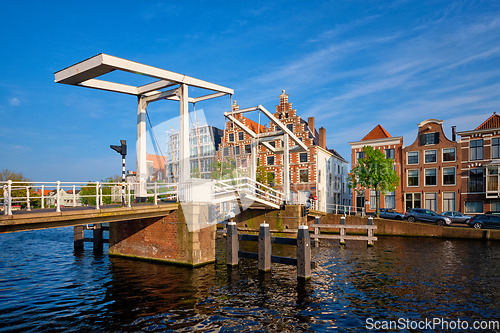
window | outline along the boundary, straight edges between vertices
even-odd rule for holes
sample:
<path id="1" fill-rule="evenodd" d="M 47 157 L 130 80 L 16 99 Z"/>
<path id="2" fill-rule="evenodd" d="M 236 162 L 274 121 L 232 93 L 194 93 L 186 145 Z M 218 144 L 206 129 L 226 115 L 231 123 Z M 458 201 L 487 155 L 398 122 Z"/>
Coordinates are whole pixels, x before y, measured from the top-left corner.
<path id="1" fill-rule="evenodd" d="M 303 183 L 307 183 L 308 181 L 308 169 L 301 169 L 303 170 L 299 170 L 299 182 Z"/>
<path id="2" fill-rule="evenodd" d="M 437 185 L 437 177 L 436 175 L 437 171 L 434 167 L 434 169 L 425 169 L 425 186 L 432 186 Z"/>
<path id="3" fill-rule="evenodd" d="M 455 148 L 444 148 L 443 151 L 443 162 L 455 161 L 456 159 L 455 154 Z"/>
<path id="4" fill-rule="evenodd" d="M 413 208 L 421 208 L 421 193 L 406 193 L 405 196 L 405 207 L 406 211 L 407 211 Z"/>
<path id="5" fill-rule="evenodd" d="M 273 147 L 275 148 L 276 146 L 276 141 L 269 141 L 268 143 Z"/>
<path id="6" fill-rule="evenodd" d="M 285 113 L 285 118 L 288 118 L 289 116 L 289 114 L 287 113 Z"/>
<path id="7" fill-rule="evenodd" d="M 356 161 L 360 159 L 364 159 L 365 155 L 364 151 L 360 151 L 362 152 L 356 152 Z"/>
<path id="8" fill-rule="evenodd" d="M 385 149 L 386 159 L 392 158 L 393 159 L 395 159 L 395 149 L 393 148 L 389 149 Z"/>
<path id="9" fill-rule="evenodd" d="M 491 157 L 492 159 L 496 159 L 500 158 L 500 138 L 493 138 L 492 141 L 492 145 L 491 150 L 492 148 Z"/>
<path id="10" fill-rule="evenodd" d="M 443 211 L 454 211 L 456 210 L 455 193 L 456 192 L 443 192 Z"/>
<path id="11" fill-rule="evenodd" d="M 247 159 L 242 159 L 241 162 L 241 167 L 243 168 L 247 168 L 248 166 Z"/>
<path id="12" fill-rule="evenodd" d="M 483 211 L 483 202 L 481 201 L 466 201 L 465 204 L 465 213 L 482 213 Z"/>
<path id="13" fill-rule="evenodd" d="M 307 152 L 305 153 L 300 153 L 300 160 L 301 164 L 303 162 L 307 162 L 308 160 Z"/>
<path id="14" fill-rule="evenodd" d="M 483 160 L 483 139 L 478 139 L 480 140 L 471 140 L 470 143 L 470 160 Z"/>
<path id="15" fill-rule="evenodd" d="M 375 209 L 376 207 L 376 191 L 374 190 L 370 190 L 370 208 Z"/>
<path id="16" fill-rule="evenodd" d="M 267 165 L 274 165 L 274 156 L 268 156 L 267 159 Z"/>
<path id="17" fill-rule="evenodd" d="M 455 171 L 455 167 L 447 167 L 442 169 L 443 175 L 443 185 L 455 185 L 456 183 Z"/>
<path id="18" fill-rule="evenodd" d="M 500 211 L 500 201 L 491 201 L 491 211 Z"/>
<path id="19" fill-rule="evenodd" d="M 234 133 L 229 133 L 229 142 L 234 142 Z"/>
<path id="20" fill-rule="evenodd" d="M 240 146 L 234 146 L 233 149 L 233 155 L 239 155 L 240 153 Z"/>
<path id="21" fill-rule="evenodd" d="M 390 209 L 395 209 L 395 191 L 391 191 L 393 192 L 387 192 L 385 195 L 385 208 Z"/>
<path id="22" fill-rule="evenodd" d="M 483 192 L 484 190 L 484 185 L 483 170 L 478 168 L 477 169 L 473 169 L 469 170 L 469 192 Z"/>
<path id="23" fill-rule="evenodd" d="M 439 132 L 436 132 L 432 133 L 420 134 L 420 145 L 424 145 L 435 144 L 439 143 Z"/>
<path id="24" fill-rule="evenodd" d="M 415 170 L 408 170 L 408 186 L 419 186 L 419 170 L 417 169 Z"/>
<path id="25" fill-rule="evenodd" d="M 425 208 L 431 210 L 436 211 L 437 209 L 437 193 L 426 193 L 424 194 L 425 200 Z"/>
<path id="26" fill-rule="evenodd" d="M 407 160 L 408 160 L 407 164 L 419 164 L 419 152 L 417 151 L 413 151 L 415 152 L 408 152 L 407 156 L 408 156 Z"/>
<path id="27" fill-rule="evenodd" d="M 244 140 L 244 132 L 239 132 L 238 135 L 238 140 L 240 141 Z"/>
<path id="28" fill-rule="evenodd" d="M 225 147 L 224 149 L 223 147 L 223 156 L 228 156 L 229 154 L 229 147 Z"/>
<path id="29" fill-rule="evenodd" d="M 437 162 L 437 150 L 426 150 L 424 153 L 425 158 L 424 156 L 425 163 L 433 163 Z"/>
<path id="30" fill-rule="evenodd" d="M 246 145 L 245 146 L 245 154 L 250 154 L 251 152 L 251 146 L 252 145 L 248 144 Z"/>
<path id="31" fill-rule="evenodd" d="M 292 133 L 293 131 L 293 124 L 287 124 L 286 126 Z"/>

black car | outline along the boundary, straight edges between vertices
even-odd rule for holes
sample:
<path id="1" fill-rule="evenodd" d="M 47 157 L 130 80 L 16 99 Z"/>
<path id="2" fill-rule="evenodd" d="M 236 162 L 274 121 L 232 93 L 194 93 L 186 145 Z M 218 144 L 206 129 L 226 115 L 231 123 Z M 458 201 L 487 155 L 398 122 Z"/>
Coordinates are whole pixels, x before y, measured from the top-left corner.
<path id="1" fill-rule="evenodd" d="M 500 215 L 496 214 L 485 214 L 483 215 L 476 215 L 471 219 L 470 219 L 468 223 L 469 227 L 477 229 L 490 228 L 500 228 Z"/>
<path id="2" fill-rule="evenodd" d="M 440 215 L 428 209 L 414 208 L 409 210 L 409 211 L 405 213 L 404 218 L 410 222 L 420 221 L 425 222 L 431 222 L 435 223 L 440 226 L 451 226 L 452 220 L 448 217 Z"/>

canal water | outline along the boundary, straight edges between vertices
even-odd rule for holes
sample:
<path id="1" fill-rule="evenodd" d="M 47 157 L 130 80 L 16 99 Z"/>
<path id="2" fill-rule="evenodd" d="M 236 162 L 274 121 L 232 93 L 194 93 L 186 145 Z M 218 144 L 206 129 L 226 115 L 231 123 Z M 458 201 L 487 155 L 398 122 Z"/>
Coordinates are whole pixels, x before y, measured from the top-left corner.
<path id="1" fill-rule="evenodd" d="M 327 332 L 365 332 L 370 328 L 377 328 L 396 323 L 400 325 L 385 331 L 448 331 L 464 331 L 464 322 L 471 328 L 474 322 L 500 320 L 500 242 L 491 242 L 395 237 L 380 237 L 373 248 L 368 248 L 365 242 L 350 242 L 343 248 L 335 241 L 323 241 L 320 248 L 313 248 L 312 258 L 320 265 L 313 273 L 312 279 L 304 283 L 297 282 L 295 267 L 273 264 L 272 272 L 263 275 L 257 272 L 257 262 L 242 259 L 240 267 L 226 268 L 224 242 L 218 242 L 217 263 L 194 269 L 117 258 L 93 254 L 92 245 L 87 243 L 83 253 L 73 253 L 73 228 L 62 228 L 0 235 L 0 332 L 185 332 L 190 331 L 219 332 Z M 275 246 L 275 255 L 294 256 L 294 249 Z M 421 326 L 426 319 L 447 322 L 449 326 Z M 251 250 L 255 244 L 242 244 L 242 249 Z"/>

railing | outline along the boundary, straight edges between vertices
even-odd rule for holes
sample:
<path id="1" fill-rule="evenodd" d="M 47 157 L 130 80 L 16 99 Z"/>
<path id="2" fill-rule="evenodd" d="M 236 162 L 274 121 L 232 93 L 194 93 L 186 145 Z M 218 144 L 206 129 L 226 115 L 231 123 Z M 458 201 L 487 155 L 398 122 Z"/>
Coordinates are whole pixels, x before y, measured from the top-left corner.
<path id="1" fill-rule="evenodd" d="M 63 182 L 59 181 L 53 182 L 18 182 L 9 180 L 9 181 L 0 182 L 0 188 L 3 189 L 3 195 L 0 199 L 0 211 L 4 211 L 4 215 L 12 215 L 12 211 L 18 206 L 25 206 L 26 211 L 31 211 L 34 200 L 40 200 L 40 208 L 44 208 L 53 206 L 57 212 L 61 212 L 61 207 L 95 206 L 95 209 L 100 209 L 101 206 L 112 203 L 121 203 L 122 193 L 122 185 L 125 186 L 125 203 L 129 208 L 135 199 L 135 187 L 140 183 L 124 183 L 118 182 L 114 183 L 102 182 Z M 147 198 L 152 197 L 155 204 L 163 200 L 174 201 L 178 201 L 178 184 L 160 183 L 148 183 L 146 187 L 147 189 Z M 81 190 L 85 188 L 89 190 L 90 194 L 82 194 Z M 19 195 L 22 190 L 24 195 Z M 46 194 L 47 189 L 51 193 Z M 105 200 L 109 197 L 112 200 Z M 61 200 L 67 200 L 65 203 Z M 91 200 L 84 200 L 87 198 Z"/>
<path id="2" fill-rule="evenodd" d="M 361 216 L 365 216 L 365 208 L 363 207 L 350 206 L 337 204 L 333 204 L 327 203 L 326 205 L 326 209 L 327 213 L 342 214 L 351 215 L 355 215 L 360 214 Z"/>
<path id="3" fill-rule="evenodd" d="M 214 190 L 215 196 L 225 194 L 234 193 L 235 191 L 239 193 L 245 193 L 265 200 L 270 201 L 276 204 L 281 205 L 283 201 L 283 193 L 279 191 L 261 183 L 255 181 L 250 178 L 246 177 L 241 178 L 222 180 L 216 180 Z"/>

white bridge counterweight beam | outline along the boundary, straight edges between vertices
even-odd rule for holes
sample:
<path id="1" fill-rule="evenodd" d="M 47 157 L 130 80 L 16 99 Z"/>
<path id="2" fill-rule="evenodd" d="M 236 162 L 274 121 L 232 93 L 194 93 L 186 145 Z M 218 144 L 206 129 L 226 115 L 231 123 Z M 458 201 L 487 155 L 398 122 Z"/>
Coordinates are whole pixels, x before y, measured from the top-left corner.
<path id="1" fill-rule="evenodd" d="M 137 134 L 136 153 L 137 163 L 136 167 L 138 180 L 140 184 L 138 191 L 138 197 L 145 198 L 147 193 L 146 191 L 147 173 L 146 150 L 146 138 L 147 140 L 146 131 L 146 114 L 147 102 L 140 98 L 138 98 L 137 121 Z"/>
<path id="2" fill-rule="evenodd" d="M 180 123 L 179 148 L 180 152 L 179 157 L 180 179 L 180 183 L 183 184 L 190 178 L 190 158 L 189 135 L 189 115 L 188 92 L 188 86 L 185 84 L 181 84 L 179 88 L 180 108 Z"/>

